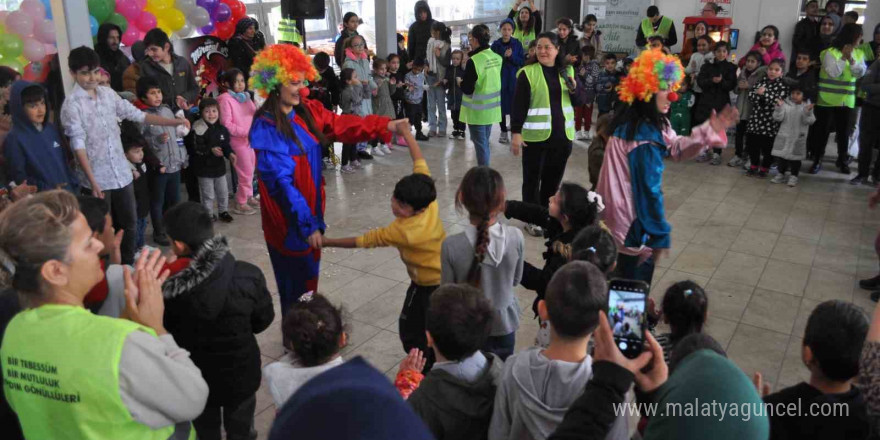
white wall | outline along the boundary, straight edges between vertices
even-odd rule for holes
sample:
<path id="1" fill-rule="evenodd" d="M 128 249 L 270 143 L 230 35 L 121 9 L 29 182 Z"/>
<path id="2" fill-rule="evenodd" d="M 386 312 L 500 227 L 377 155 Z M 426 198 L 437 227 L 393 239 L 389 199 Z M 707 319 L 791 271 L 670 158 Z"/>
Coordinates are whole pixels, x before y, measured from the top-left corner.
<path id="1" fill-rule="evenodd" d="M 731 0 L 732 8 L 733 28 L 740 29 L 739 48 L 735 51 L 738 59 L 746 54 L 753 43 L 755 33 L 765 26 L 771 24 L 777 26 L 780 30 L 780 40 L 787 58 L 790 56 L 794 29 L 798 18 L 798 13 L 802 0 Z M 654 4 L 660 9 L 661 14 L 673 18 L 679 35 L 679 44 L 673 48 L 673 52 L 679 52 L 681 48 L 682 21 L 684 17 L 697 15 L 700 5 L 699 0 L 655 0 Z M 729 5 L 723 5 L 726 9 Z"/>

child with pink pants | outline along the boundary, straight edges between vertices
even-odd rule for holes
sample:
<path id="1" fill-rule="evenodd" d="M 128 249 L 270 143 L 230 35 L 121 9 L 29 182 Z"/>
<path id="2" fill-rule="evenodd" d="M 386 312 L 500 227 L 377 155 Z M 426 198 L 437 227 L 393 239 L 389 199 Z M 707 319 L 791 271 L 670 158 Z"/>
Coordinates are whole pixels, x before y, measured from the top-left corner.
<path id="1" fill-rule="evenodd" d="M 220 105 L 220 114 L 221 122 L 228 130 L 231 136 L 230 143 L 232 149 L 236 156 L 234 166 L 238 179 L 236 198 L 232 211 L 239 215 L 254 215 L 259 207 L 259 202 L 253 198 L 253 180 L 256 162 L 254 150 L 250 147 L 248 137 L 256 106 L 250 95 L 246 91 L 246 85 L 243 74 L 239 69 L 231 68 L 224 73 L 222 82 L 228 90 L 217 98 Z"/>

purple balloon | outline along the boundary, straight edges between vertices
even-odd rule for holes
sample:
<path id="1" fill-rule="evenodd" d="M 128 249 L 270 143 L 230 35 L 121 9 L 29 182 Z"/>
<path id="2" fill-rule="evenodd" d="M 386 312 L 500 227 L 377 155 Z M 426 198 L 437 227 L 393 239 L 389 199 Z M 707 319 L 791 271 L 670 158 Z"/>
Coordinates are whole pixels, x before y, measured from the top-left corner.
<path id="1" fill-rule="evenodd" d="M 212 33 L 214 31 L 215 27 L 213 22 L 210 22 L 208 25 L 204 26 L 199 29 L 202 35 L 208 35 Z"/>
<path id="2" fill-rule="evenodd" d="M 214 12 L 213 16 L 214 22 L 225 22 L 229 20 L 232 16 L 232 12 L 230 8 L 225 4 L 221 3 Z"/>
<path id="3" fill-rule="evenodd" d="M 197 0 L 197 5 L 202 7 L 205 8 L 208 12 L 213 14 L 214 11 L 217 7 L 220 2 L 218 1 L 220 0 Z"/>

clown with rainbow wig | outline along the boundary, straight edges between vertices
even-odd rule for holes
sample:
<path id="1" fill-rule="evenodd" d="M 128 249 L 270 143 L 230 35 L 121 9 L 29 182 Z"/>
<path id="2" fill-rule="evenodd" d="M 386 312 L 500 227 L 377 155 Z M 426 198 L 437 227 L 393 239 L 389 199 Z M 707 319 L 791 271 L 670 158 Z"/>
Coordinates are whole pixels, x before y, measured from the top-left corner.
<path id="1" fill-rule="evenodd" d="M 662 190 L 662 178 L 665 157 L 677 161 L 691 159 L 710 147 L 725 147 L 727 143 L 726 129 L 734 125 L 739 117 L 736 109 L 729 106 L 692 131 L 689 137 L 677 136 L 666 117 L 671 103 L 678 99 L 677 92 L 684 78 L 684 70 L 678 58 L 655 49 L 642 52 L 634 61 L 627 76 L 621 82 L 617 89 L 621 104 L 616 110 L 610 128 L 613 134 L 607 144 L 596 190 L 605 200 L 606 208 L 603 212 L 603 219 L 615 240 L 619 250 L 616 273 L 619 278 L 641 280 L 651 284 L 654 270 L 655 260 L 665 255 L 670 247 L 670 225 L 666 222 Z"/>
<path id="2" fill-rule="evenodd" d="M 322 237 L 326 227 L 324 219 L 325 200 L 324 181 L 321 173 L 322 149 L 332 145 L 333 141 L 353 144 L 378 138 L 389 143 L 396 122 L 386 117 L 372 116 L 337 115 L 325 109 L 321 102 L 308 99 L 308 81 L 316 81 L 318 74 L 308 56 L 293 45 L 271 45 L 255 56 L 249 80 L 250 88 L 267 100 L 256 113 L 249 135 L 251 146 L 256 152 L 263 229 L 280 296 L 282 315 L 302 294 L 318 290 Z"/>

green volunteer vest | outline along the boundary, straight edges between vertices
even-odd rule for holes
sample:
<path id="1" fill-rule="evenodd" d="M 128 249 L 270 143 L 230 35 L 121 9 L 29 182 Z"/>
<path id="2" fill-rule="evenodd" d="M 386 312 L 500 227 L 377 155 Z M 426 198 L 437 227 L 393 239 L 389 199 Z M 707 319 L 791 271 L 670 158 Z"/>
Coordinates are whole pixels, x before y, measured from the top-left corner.
<path id="1" fill-rule="evenodd" d="M 296 26 L 296 20 L 283 18 L 279 21 L 278 30 L 278 36 L 277 40 L 280 41 L 302 44 L 302 38 Z"/>
<path id="2" fill-rule="evenodd" d="M 460 116 L 460 121 L 471 125 L 490 125 L 501 122 L 501 76 L 502 58 L 490 49 L 486 49 L 471 57 L 478 75 L 473 95 L 463 95 Z"/>
<path id="3" fill-rule="evenodd" d="M 530 85 L 530 103 L 526 118 L 521 131 L 524 142 L 542 142 L 548 140 L 552 131 L 551 110 L 551 105 L 548 86 L 540 63 L 534 63 L 523 68 L 519 71 L 525 73 Z M 574 112 L 564 79 L 560 75 L 559 79 L 562 90 L 562 108 L 565 118 L 565 132 L 568 139 L 573 141 L 575 136 Z M 569 65 L 565 72 L 574 78 L 574 69 Z"/>
<path id="4" fill-rule="evenodd" d="M 661 19 L 660 24 L 656 32 L 655 32 L 653 28 L 653 24 L 649 18 L 643 19 L 641 23 L 641 29 L 643 34 L 646 39 L 652 36 L 657 35 L 661 36 L 664 40 L 668 38 L 669 32 L 673 24 L 672 20 L 667 17 L 663 16 Z"/>
<path id="5" fill-rule="evenodd" d="M 843 72 L 838 78 L 832 78 L 826 73 L 824 69 L 820 69 L 818 84 L 818 101 L 817 105 L 825 107 L 843 107 L 854 108 L 856 97 L 856 79 L 852 73 L 848 62 Z M 831 54 L 838 62 L 842 57 L 842 51 L 832 47 L 823 51 L 820 55 L 820 60 L 824 60 L 826 53 Z M 854 50 L 852 55 L 855 62 L 859 63 L 863 61 L 864 56 L 860 50 Z"/>
<path id="6" fill-rule="evenodd" d="M 24 311 L 14 317 L 7 328 L 0 352 L 6 398 L 18 416 L 25 436 L 31 439 L 134 439 L 142 440 L 196 439 L 195 431 L 189 422 L 154 430 L 135 421 L 121 399 L 119 388 L 119 364 L 124 341 L 130 332 L 142 330 L 154 335 L 153 331 L 131 321 L 94 315 L 84 308 L 64 305 L 45 305 L 38 308 Z"/>
<path id="7" fill-rule="evenodd" d="M 523 48 L 527 50 L 528 46 L 531 41 L 535 40 L 536 34 L 534 28 L 528 33 L 524 33 L 522 29 L 519 28 L 519 26 L 515 26 L 515 29 L 512 35 L 522 43 Z"/>

